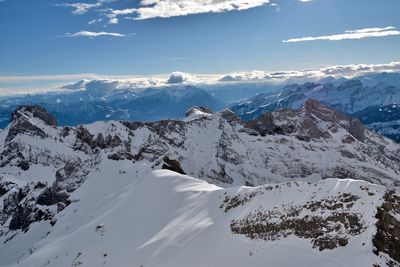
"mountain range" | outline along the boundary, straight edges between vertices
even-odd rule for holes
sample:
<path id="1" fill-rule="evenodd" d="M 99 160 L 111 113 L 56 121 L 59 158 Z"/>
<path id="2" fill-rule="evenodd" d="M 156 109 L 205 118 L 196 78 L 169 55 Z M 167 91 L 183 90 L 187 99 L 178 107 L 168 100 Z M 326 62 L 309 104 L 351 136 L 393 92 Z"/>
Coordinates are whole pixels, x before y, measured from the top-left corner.
<path id="1" fill-rule="evenodd" d="M 255 118 L 264 113 L 287 108 L 294 109 L 302 107 L 306 99 L 311 98 L 316 99 L 329 106 L 359 119 L 369 128 L 396 141 L 400 141 L 399 122 L 400 113 L 397 107 L 400 102 L 399 74 L 383 73 L 380 74 L 366 75 L 348 80 L 336 80 L 328 79 L 318 82 L 310 82 L 303 84 L 290 84 L 274 92 L 259 94 L 235 104 L 230 107 L 232 111 L 239 115 L 242 119 L 247 120 Z"/>
<path id="2" fill-rule="evenodd" d="M 125 120 L 152 121 L 170 118 L 181 118 L 190 107 L 197 105 L 205 105 L 212 109 L 217 110 L 222 109 L 225 105 L 222 101 L 218 100 L 202 89 L 191 86 L 181 86 L 157 88 L 131 88 L 127 85 L 116 82 L 94 80 L 92 81 L 82 81 L 67 87 L 69 89 L 49 93 L 29 95 L 3 97 L 0 101 L 0 127 L 4 128 L 9 122 L 10 115 L 19 105 L 28 104 L 34 104 L 42 106 L 53 113 L 60 125 L 76 125 L 84 123 L 89 123 L 101 120 Z"/>
<path id="3" fill-rule="evenodd" d="M 264 114 L 252 120 L 244 121 L 228 109 L 215 113 L 204 107 L 195 107 L 188 110 L 184 119 L 149 122 L 127 121 L 108 121 L 76 126 L 58 126 L 55 117 L 39 106 L 21 106 L 12 113 L 10 123 L 0 134 L 0 266 L 245 266 L 261 266 L 268 262 L 275 266 L 322 266 L 397 266 L 400 262 L 398 234 L 400 230 L 400 195 L 398 189 L 400 178 L 400 145 L 365 128 L 357 118 L 353 118 L 309 98 L 300 109 L 286 109 Z"/>
<path id="4" fill-rule="evenodd" d="M 143 84 L 139 84 L 125 80 L 84 80 L 74 83 L 61 86 L 52 92 L 37 94 L 4 96 L 0 97 L 0 129 L 8 126 L 10 114 L 20 105 L 40 105 L 53 114 L 57 120 L 59 125 L 68 126 L 90 123 L 101 120 L 133 120 L 145 122 L 166 119 L 180 119 L 185 117 L 186 110 L 193 106 L 205 106 L 216 112 L 228 107 L 244 120 L 252 119 L 266 112 L 270 112 L 285 108 L 297 109 L 302 107 L 306 99 L 310 98 L 317 99 L 328 106 L 360 119 L 369 128 L 396 141 L 400 141 L 399 126 L 399 120 L 400 114 L 397 108 L 400 97 L 400 73 L 377 72 L 361 75 L 351 79 L 342 77 L 335 77 L 329 76 L 319 79 L 313 79 L 305 83 L 291 83 L 298 80 L 287 80 L 286 83 L 275 84 L 271 82 L 253 81 L 244 81 L 236 82 L 230 80 L 212 84 L 201 84 L 169 83 L 161 85 L 149 81 Z"/>

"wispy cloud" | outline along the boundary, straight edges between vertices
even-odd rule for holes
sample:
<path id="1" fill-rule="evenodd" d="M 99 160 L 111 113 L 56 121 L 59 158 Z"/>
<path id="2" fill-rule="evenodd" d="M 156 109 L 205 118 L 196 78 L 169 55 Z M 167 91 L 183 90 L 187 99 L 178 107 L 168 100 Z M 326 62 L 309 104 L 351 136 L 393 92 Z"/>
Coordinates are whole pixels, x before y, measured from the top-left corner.
<path id="1" fill-rule="evenodd" d="M 102 31 L 100 32 L 82 31 L 78 31 L 80 32 L 72 33 L 67 33 L 63 36 L 68 38 L 77 37 L 83 37 L 94 38 L 103 36 L 106 37 L 106 36 L 111 37 L 125 37 L 129 35 L 120 33 L 112 32 L 106 32 Z"/>
<path id="2" fill-rule="evenodd" d="M 91 3 L 93 4 L 85 3 L 68 3 L 58 4 L 57 6 L 65 7 L 69 7 L 73 9 L 72 13 L 75 15 L 82 15 L 86 13 L 91 9 L 102 6 L 102 3 L 98 2 L 96 3 Z"/>
<path id="3" fill-rule="evenodd" d="M 89 25 L 101 22 L 102 20 L 102 18 L 98 18 L 100 19 L 93 19 L 89 21 L 88 22 Z"/>
<path id="4" fill-rule="evenodd" d="M 106 12 L 106 17 L 108 17 L 110 25 L 111 24 L 117 24 L 119 21 L 118 16 L 127 15 L 131 14 L 136 13 L 136 9 L 132 8 L 128 8 L 130 9 L 126 9 L 116 10 L 111 9 L 105 10 L 109 12 L 107 14 Z"/>
<path id="5" fill-rule="evenodd" d="M 368 28 L 356 30 L 348 30 L 341 34 L 328 35 L 324 36 L 306 37 L 287 39 L 289 40 L 283 40 L 283 42 L 288 43 L 301 42 L 321 40 L 331 41 L 350 40 L 355 40 L 374 37 L 378 37 L 393 36 L 400 35 L 400 31 L 394 27 L 390 26 L 383 28 Z"/>
<path id="6" fill-rule="evenodd" d="M 141 0 L 138 8 L 133 8 L 118 10 L 109 9 L 109 11 L 106 15 L 109 19 L 109 24 L 115 24 L 119 22 L 117 17 L 124 15 L 135 14 L 131 19 L 142 20 L 156 18 L 165 18 L 205 13 L 216 13 L 227 12 L 237 10 L 244 10 L 268 4 L 271 0 Z"/>

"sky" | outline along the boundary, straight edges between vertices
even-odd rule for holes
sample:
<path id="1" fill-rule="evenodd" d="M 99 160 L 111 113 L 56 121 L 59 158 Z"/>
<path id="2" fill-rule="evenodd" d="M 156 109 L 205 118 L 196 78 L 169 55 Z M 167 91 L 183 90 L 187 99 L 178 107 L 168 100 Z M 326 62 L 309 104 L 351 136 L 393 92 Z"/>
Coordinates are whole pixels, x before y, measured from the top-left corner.
<path id="1" fill-rule="evenodd" d="M 190 73 L 227 73 L 237 71 L 261 70 L 265 71 L 300 70 L 338 65 L 357 64 L 383 64 L 400 61 L 400 0 L 394 0 L 136 0 L 93 0 L 89 1 L 51 0 L 0 0 L 0 86 L 12 88 L 17 81 L 9 82 L 9 77 L 19 77 L 23 80 L 36 75 L 74 79 L 86 75 L 154 75 L 182 71 Z M 23 86 L 37 86 L 38 80 L 29 84 L 24 80 Z"/>

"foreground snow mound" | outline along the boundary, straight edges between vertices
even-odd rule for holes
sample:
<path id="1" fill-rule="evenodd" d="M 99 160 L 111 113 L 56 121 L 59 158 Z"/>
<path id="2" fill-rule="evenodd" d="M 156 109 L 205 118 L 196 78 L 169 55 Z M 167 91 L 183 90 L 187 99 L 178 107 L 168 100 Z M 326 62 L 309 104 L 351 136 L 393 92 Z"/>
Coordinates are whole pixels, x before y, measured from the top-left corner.
<path id="1" fill-rule="evenodd" d="M 127 161 L 105 161 L 99 165 L 99 171 L 90 175 L 85 183 L 71 195 L 72 203 L 55 217 L 53 227 L 48 220 L 35 223 L 26 231 L 6 241 L 7 236 L 1 236 L 0 266 L 58 266 L 265 266 L 267 261 L 269 266 L 365 266 L 398 264 L 398 254 L 383 247 L 375 237 L 379 220 L 375 218 L 379 209 L 386 203 L 385 198 L 389 193 L 385 188 L 360 181 L 330 179 L 313 184 L 298 182 L 260 186 L 255 188 L 241 187 L 225 189 L 188 176 L 165 170 L 151 171 L 150 166 L 136 166 Z M 389 213 L 397 223 L 377 229 L 385 232 L 385 245 L 390 243 L 389 229 L 398 229 L 399 210 L 392 209 Z M 391 202 L 398 209 L 400 202 Z"/>

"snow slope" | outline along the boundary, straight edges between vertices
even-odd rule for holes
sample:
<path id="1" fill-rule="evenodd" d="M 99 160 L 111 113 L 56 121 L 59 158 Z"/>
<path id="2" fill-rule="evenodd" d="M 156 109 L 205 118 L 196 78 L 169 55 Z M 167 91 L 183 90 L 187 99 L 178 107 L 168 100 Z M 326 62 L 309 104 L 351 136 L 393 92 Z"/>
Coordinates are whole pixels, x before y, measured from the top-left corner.
<path id="1" fill-rule="evenodd" d="M 246 187 L 239 187 L 224 189 L 197 179 L 165 170 L 151 171 L 148 165 L 136 166 L 127 161 L 114 162 L 105 161 L 98 167 L 102 171 L 91 174 L 83 185 L 70 196 L 78 201 L 73 203 L 55 217 L 57 221 L 53 228 L 47 221 L 36 223 L 26 232 L 6 243 L 0 251 L 0 266 L 204 266 L 265 266 L 266 262 L 271 266 L 371 266 L 375 263 L 385 265 L 386 256 L 379 257 L 372 253 L 373 247 L 372 240 L 375 229 L 375 218 L 376 208 L 382 204 L 385 189 L 362 181 L 329 179 L 315 184 L 296 182 L 252 188 Z M 290 209 L 311 203 L 337 198 L 346 194 L 350 194 L 358 198 L 352 207 L 341 210 L 357 215 L 363 228 L 356 234 L 347 233 L 343 224 L 337 223 L 343 227 L 336 231 L 325 230 L 325 235 L 334 238 L 337 234 L 349 241 L 347 245 L 321 251 L 318 247 L 313 247 L 312 240 L 291 234 L 273 239 L 253 239 L 232 232 L 231 227 L 232 220 L 241 220 L 253 212 L 265 211 L 286 214 Z M 247 202 L 225 212 L 223 204 L 227 196 L 243 195 L 253 193 L 257 194 Z M 298 217 L 317 216 L 327 217 L 336 212 L 322 206 L 316 212 L 305 208 Z"/>

